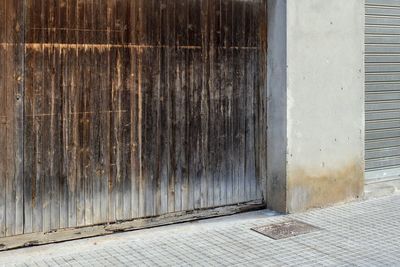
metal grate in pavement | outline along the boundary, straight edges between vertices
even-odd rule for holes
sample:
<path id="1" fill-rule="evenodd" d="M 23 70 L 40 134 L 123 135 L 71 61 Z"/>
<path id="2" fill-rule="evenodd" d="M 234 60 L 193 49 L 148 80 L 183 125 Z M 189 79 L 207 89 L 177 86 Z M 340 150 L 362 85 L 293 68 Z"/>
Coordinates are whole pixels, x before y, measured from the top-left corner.
<path id="1" fill-rule="evenodd" d="M 300 221 L 291 219 L 281 223 L 271 224 L 259 227 L 252 228 L 250 229 L 254 231 L 271 238 L 275 240 L 278 240 L 292 237 L 309 233 L 321 230 L 320 228 L 311 225 Z"/>

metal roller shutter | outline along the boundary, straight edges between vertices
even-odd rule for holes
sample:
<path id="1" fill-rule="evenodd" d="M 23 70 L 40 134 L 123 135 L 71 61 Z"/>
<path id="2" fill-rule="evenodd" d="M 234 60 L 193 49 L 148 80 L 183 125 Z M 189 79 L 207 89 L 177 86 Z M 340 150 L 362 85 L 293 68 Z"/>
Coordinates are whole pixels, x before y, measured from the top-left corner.
<path id="1" fill-rule="evenodd" d="M 366 180 L 381 178 L 387 178 L 400 177 L 400 0 L 366 0 L 366 27 L 365 44 L 366 54 L 365 58 L 366 78 Z"/>

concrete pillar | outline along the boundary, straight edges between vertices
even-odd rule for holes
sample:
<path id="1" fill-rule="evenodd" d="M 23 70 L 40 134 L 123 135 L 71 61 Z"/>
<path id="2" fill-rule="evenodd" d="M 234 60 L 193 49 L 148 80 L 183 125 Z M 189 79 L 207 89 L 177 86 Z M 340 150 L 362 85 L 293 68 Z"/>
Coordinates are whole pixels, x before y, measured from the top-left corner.
<path id="1" fill-rule="evenodd" d="M 287 212 L 295 212 L 352 200 L 362 196 L 364 180 L 364 0 L 268 0 L 269 31 L 268 70 L 268 157 L 267 206 L 272 209 Z"/>

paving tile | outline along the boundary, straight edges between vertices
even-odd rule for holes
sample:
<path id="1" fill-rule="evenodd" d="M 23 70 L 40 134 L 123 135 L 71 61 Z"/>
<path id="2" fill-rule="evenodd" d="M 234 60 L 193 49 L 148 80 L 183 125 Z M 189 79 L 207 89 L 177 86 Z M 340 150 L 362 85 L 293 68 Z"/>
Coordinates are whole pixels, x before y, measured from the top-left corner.
<path id="1" fill-rule="evenodd" d="M 360 202 L 298 214 L 282 216 L 266 211 L 261 211 L 247 214 L 244 219 L 237 215 L 220 219 L 157 228 L 119 234 L 87 240 L 81 240 L 0 253 L 0 266 L 145 266 L 400 266 L 400 196 L 393 196 L 364 202 Z M 319 227 L 321 231 L 281 240 L 274 240 L 250 230 L 251 228 L 284 221 L 290 219 L 295 219 Z"/>

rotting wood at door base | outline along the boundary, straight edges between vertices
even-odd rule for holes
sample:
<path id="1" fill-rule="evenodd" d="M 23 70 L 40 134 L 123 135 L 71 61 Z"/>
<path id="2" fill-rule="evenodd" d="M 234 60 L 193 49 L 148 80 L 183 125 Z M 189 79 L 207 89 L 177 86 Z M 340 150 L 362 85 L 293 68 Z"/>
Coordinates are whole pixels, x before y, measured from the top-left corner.
<path id="1" fill-rule="evenodd" d="M 172 224 L 181 223 L 230 215 L 266 208 L 262 200 L 258 200 L 234 205 L 215 208 L 173 213 L 155 217 L 145 218 L 105 225 L 100 225 L 78 228 L 63 229 L 46 233 L 37 233 L 27 234 L 3 238 L 0 238 L 0 251 L 4 251 L 26 247 L 43 245 L 88 238 L 108 235 L 119 232 L 124 232 L 169 225 Z"/>

